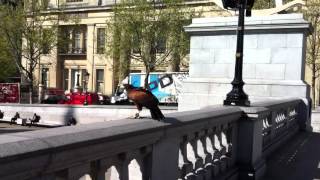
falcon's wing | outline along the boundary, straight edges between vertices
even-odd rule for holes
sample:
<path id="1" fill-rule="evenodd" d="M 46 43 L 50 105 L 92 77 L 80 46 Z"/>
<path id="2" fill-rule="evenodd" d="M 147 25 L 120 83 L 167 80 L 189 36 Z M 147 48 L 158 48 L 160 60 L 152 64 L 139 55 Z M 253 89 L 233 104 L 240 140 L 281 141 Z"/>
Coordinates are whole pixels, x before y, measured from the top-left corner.
<path id="1" fill-rule="evenodd" d="M 136 103 L 136 104 L 140 104 L 147 107 L 151 106 L 158 105 L 158 100 L 150 91 L 144 90 L 131 90 L 128 94 L 129 99 Z"/>

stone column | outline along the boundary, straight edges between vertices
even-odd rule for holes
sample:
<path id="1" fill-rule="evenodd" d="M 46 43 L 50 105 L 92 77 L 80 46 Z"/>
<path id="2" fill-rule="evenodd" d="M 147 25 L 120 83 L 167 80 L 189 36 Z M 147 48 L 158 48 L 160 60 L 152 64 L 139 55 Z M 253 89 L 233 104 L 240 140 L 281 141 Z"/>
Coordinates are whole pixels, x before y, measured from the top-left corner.
<path id="1" fill-rule="evenodd" d="M 90 72 L 89 80 L 87 85 L 88 91 L 94 91 L 94 84 L 95 74 L 94 70 L 95 64 L 94 54 L 96 50 L 96 24 L 88 24 L 87 29 L 87 67 L 86 67 L 89 74 Z"/>
<path id="2" fill-rule="evenodd" d="M 276 99 L 290 97 L 300 97 L 309 100 L 309 87 L 304 81 L 306 38 L 310 31 L 310 24 L 304 20 L 302 14 L 288 14 L 284 15 L 280 15 L 253 17 L 246 17 L 244 44 L 244 54 L 243 77 L 245 83 L 244 88 L 251 102 L 269 99 Z M 187 110 L 196 109 L 210 105 L 221 104 L 225 98 L 226 94 L 231 90 L 231 82 L 233 77 L 234 71 L 236 43 L 236 31 L 237 17 L 219 17 L 217 18 L 203 18 L 193 19 L 192 24 L 184 28 L 191 35 L 190 56 L 189 77 L 184 83 L 182 93 L 179 99 L 179 110 Z"/>
<path id="3" fill-rule="evenodd" d="M 39 84 L 38 95 L 38 101 L 40 104 L 43 99 L 44 97 L 44 85 L 43 84 Z"/>

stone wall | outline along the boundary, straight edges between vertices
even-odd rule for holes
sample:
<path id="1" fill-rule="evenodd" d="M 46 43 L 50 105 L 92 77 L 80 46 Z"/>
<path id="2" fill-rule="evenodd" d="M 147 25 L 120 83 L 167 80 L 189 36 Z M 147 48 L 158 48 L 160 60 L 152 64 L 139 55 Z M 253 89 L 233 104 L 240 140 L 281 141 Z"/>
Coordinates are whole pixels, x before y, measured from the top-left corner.
<path id="1" fill-rule="evenodd" d="M 250 17 L 245 19 L 244 54 L 243 77 L 245 84 L 244 88 L 249 97 L 250 102 L 268 99 L 276 99 L 286 97 L 296 97 L 309 98 L 309 89 L 304 80 L 305 55 L 306 37 L 309 33 L 310 29 L 309 23 L 304 20 L 301 14 L 289 14 L 260 17 Z M 179 100 L 179 110 L 185 110 L 196 109 L 205 106 L 215 104 L 222 104 L 226 95 L 232 88 L 230 83 L 234 76 L 236 41 L 236 35 L 237 17 L 220 17 L 218 18 L 204 18 L 194 19 L 191 25 L 184 27 L 186 31 L 191 34 L 190 59 L 190 77 L 184 84 L 183 92 Z"/>

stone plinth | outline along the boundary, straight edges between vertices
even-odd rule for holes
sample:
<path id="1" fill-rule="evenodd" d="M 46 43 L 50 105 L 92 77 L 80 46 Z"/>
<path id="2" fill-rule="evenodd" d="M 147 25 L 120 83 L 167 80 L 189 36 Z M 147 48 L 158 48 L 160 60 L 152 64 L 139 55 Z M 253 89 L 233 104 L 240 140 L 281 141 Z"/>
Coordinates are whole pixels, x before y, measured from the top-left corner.
<path id="1" fill-rule="evenodd" d="M 302 14 L 286 14 L 261 17 L 250 17 L 245 19 L 244 55 L 243 78 L 246 83 L 244 87 L 245 91 L 249 96 L 249 100 L 253 102 L 268 99 L 275 99 L 293 97 L 298 97 L 309 99 L 309 87 L 304 81 L 306 37 L 310 32 L 310 24 L 304 20 Z M 192 24 L 184 28 L 191 35 L 190 58 L 190 77 L 184 82 L 184 86 L 179 101 L 179 110 L 186 110 L 197 109 L 206 106 L 216 104 L 221 104 L 232 87 L 230 83 L 234 76 L 236 41 L 236 37 L 237 17 L 220 17 L 216 18 L 203 18 L 193 19 Z"/>

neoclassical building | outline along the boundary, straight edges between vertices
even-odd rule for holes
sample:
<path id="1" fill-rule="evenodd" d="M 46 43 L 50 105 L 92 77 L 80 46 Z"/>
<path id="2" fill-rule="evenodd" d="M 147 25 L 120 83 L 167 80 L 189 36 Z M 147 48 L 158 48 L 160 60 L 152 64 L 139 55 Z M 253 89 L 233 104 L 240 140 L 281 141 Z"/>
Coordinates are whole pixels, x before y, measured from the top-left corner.
<path id="1" fill-rule="evenodd" d="M 37 83 L 42 84 L 49 88 L 55 88 L 67 91 L 74 89 L 78 82 L 83 88 L 85 75 L 89 73 L 89 77 L 87 87 L 89 91 L 98 92 L 108 95 L 112 94 L 114 89 L 118 85 L 114 83 L 114 75 L 112 59 L 106 53 L 105 49 L 107 41 L 105 41 L 107 35 L 106 26 L 107 19 L 113 16 L 112 8 L 117 0 L 49 0 L 48 4 L 48 8 L 46 13 L 55 15 L 57 11 L 63 9 L 64 14 L 71 18 L 75 16 L 78 20 L 77 25 L 73 22 L 59 22 L 59 37 L 71 40 L 66 43 L 61 44 L 48 54 L 41 57 L 40 62 L 34 74 Z M 234 12 L 223 9 L 221 0 L 186 0 L 186 4 L 202 11 L 202 16 L 227 16 L 234 15 Z M 278 13 L 286 9 L 301 5 L 300 0 L 295 0 L 294 3 L 283 5 L 279 5 L 275 8 L 257 11 L 253 11 L 253 15 L 266 15 Z M 137 64 L 133 64 L 131 68 L 133 72 L 144 72 L 143 66 Z"/>
<path id="2" fill-rule="evenodd" d="M 109 95 L 113 93 L 114 88 L 118 84 L 114 84 L 113 63 L 111 58 L 106 53 L 105 49 L 107 41 L 105 40 L 107 35 L 106 26 L 107 19 L 113 16 L 112 8 L 116 0 L 49 0 L 47 13 L 54 15 L 57 11 L 63 9 L 64 14 L 71 18 L 76 17 L 78 22 L 75 26 L 75 22 L 59 22 L 59 38 L 70 39 L 68 43 L 61 44 L 48 54 L 41 57 L 39 65 L 35 73 L 36 81 L 39 82 L 49 88 L 53 88 L 62 89 L 66 91 L 72 90 L 77 84 L 79 78 L 79 85 L 83 87 L 85 74 L 90 73 L 87 87 L 89 91 L 98 92 Z M 201 9 L 205 15 L 225 13 L 223 9 L 212 2 L 205 0 L 188 0 L 186 3 L 191 6 Z M 133 72 L 144 72 L 143 66 L 135 65 L 131 67 Z"/>

